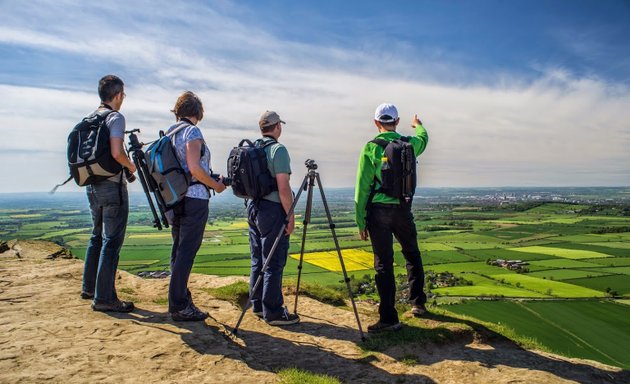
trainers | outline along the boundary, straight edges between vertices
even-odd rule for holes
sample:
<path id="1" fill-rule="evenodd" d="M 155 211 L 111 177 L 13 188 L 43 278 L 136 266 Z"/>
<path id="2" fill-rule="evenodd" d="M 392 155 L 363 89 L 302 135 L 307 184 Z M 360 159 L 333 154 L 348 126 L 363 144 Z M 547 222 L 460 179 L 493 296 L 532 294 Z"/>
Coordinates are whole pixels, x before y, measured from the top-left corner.
<path id="1" fill-rule="evenodd" d="M 263 311 L 252 311 L 254 315 L 258 317 L 259 318 L 263 318 Z"/>
<path id="2" fill-rule="evenodd" d="M 369 333 L 377 333 L 382 332 L 397 331 L 401 329 L 403 325 L 399 322 L 393 323 L 387 323 L 379 321 L 377 323 L 370 325 L 366 328 Z"/>
<path id="3" fill-rule="evenodd" d="M 423 305 L 414 305 L 411 310 L 411 314 L 416 317 L 419 317 L 427 313 L 427 310 L 425 306 Z"/>
<path id="4" fill-rule="evenodd" d="M 298 315 L 288 313 L 288 311 L 286 307 L 284 307 L 283 312 L 281 316 L 275 319 L 271 320 L 266 320 L 267 324 L 274 326 L 280 326 L 296 324 L 300 322 L 300 319 Z"/>
<path id="5" fill-rule="evenodd" d="M 83 290 L 80 295 L 81 299 L 93 299 L 94 297 L 94 293 L 83 292 Z"/>
<path id="6" fill-rule="evenodd" d="M 104 312 L 120 312 L 125 313 L 133 311 L 135 307 L 133 303 L 134 302 L 130 302 L 118 300 L 116 302 L 110 303 L 101 304 L 93 303 L 91 308 L 95 311 Z"/>
<path id="7" fill-rule="evenodd" d="M 193 304 L 191 303 L 183 310 L 171 313 L 171 317 L 173 321 L 202 321 L 209 317 L 209 313 L 202 311 Z"/>

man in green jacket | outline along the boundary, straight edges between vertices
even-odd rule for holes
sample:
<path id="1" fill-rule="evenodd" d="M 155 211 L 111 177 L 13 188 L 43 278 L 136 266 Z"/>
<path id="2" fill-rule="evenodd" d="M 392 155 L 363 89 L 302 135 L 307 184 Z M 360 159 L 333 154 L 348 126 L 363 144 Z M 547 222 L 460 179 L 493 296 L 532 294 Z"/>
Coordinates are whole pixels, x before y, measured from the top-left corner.
<path id="1" fill-rule="evenodd" d="M 406 260 L 409 286 L 409 301 L 412 306 L 412 314 L 419 317 L 426 312 L 426 296 L 423 290 L 424 280 L 424 272 L 417 240 L 417 234 L 410 203 L 378 191 L 381 186 L 381 167 L 388 161 L 384 154 L 384 148 L 373 142 L 368 142 L 364 147 L 359 159 L 355 195 L 356 221 L 362 241 L 371 238 L 374 256 L 375 280 L 380 299 L 378 323 L 368 326 L 368 333 L 400 330 L 401 326 L 395 306 L 395 295 L 396 287 L 393 264 L 394 260 L 393 237 L 401 244 L 403 254 Z M 381 139 L 390 142 L 402 138 L 395 130 L 399 122 L 398 111 L 393 104 L 380 104 L 375 111 L 374 121 L 379 133 L 375 139 Z M 411 122 L 416 134 L 408 138 L 416 158 L 424 151 L 428 142 L 428 134 L 416 114 Z"/>

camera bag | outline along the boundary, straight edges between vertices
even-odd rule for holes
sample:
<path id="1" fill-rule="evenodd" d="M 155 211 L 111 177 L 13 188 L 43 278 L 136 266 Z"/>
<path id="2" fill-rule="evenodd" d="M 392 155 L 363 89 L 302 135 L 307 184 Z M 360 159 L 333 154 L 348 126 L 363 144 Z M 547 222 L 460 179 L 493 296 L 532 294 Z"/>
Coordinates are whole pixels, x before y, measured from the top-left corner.
<path id="1" fill-rule="evenodd" d="M 110 141 L 110 131 L 106 124 L 106 117 L 114 111 L 107 109 L 100 112 L 96 112 L 84 118 L 76 125 L 68 136 L 67 155 L 68 164 L 71 177 L 80 186 L 86 186 L 109 178 L 121 172 L 122 166 L 111 156 Z"/>
<path id="2" fill-rule="evenodd" d="M 275 179 L 271 174 L 268 168 L 265 147 L 276 143 L 275 140 L 264 141 L 260 138 L 253 143 L 247 139 L 243 139 L 238 145 L 231 150 L 227 162 L 227 170 L 228 176 L 232 181 L 232 190 L 235 196 L 246 199 L 255 200 L 262 198 L 272 192 L 277 190 L 277 184 Z"/>

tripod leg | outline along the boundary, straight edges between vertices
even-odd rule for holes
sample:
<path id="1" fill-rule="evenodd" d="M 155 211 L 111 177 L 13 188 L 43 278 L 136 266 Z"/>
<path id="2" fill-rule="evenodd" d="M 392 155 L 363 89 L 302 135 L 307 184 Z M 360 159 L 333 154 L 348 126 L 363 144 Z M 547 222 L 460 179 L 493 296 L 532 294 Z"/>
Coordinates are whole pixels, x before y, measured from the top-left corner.
<path id="1" fill-rule="evenodd" d="M 362 329 L 356 305 L 354 300 L 349 278 L 348 277 L 338 241 L 335 230 L 335 226 L 332 219 L 324 192 L 319 175 L 320 174 L 316 174 L 318 186 L 320 191 L 322 200 L 325 210 L 327 218 L 329 224 L 342 270 L 347 287 L 349 295 L 358 326 L 362 342 L 366 340 Z"/>
<path id="2" fill-rule="evenodd" d="M 149 205 L 151 211 L 154 219 L 153 222 L 153 226 L 157 228 L 158 230 L 162 230 L 162 226 L 159 219 L 152 197 L 151 197 L 148 185 L 147 178 L 148 172 L 147 174 L 146 164 L 143 163 L 139 157 L 138 153 L 134 151 L 132 155 L 132 158 L 138 172 L 139 178 L 144 192 L 147 198 Z"/>
<path id="3" fill-rule="evenodd" d="M 247 310 L 248 310 L 251 304 L 251 299 L 254 293 L 258 290 L 260 285 L 262 282 L 265 272 L 268 268 L 269 263 L 281 239 L 288 224 L 288 219 L 293 213 L 296 205 L 302 192 L 306 187 L 308 179 L 308 174 L 304 179 L 298 192 L 294 199 L 292 204 L 287 214 L 287 218 L 284 222 L 263 265 L 249 296 L 247 301 L 243 308 L 239 318 L 232 332 L 232 334 L 236 335 L 239 327 Z"/>
<path id="4" fill-rule="evenodd" d="M 302 269 L 303 267 L 303 259 L 304 253 L 307 228 L 310 221 L 312 210 L 312 204 L 314 181 L 314 175 L 311 175 L 309 171 L 309 180 L 307 198 L 305 214 L 303 224 L 302 240 L 301 244 L 299 265 L 298 266 L 298 274 L 295 297 L 294 304 L 294 314 L 297 314 L 298 298 L 300 286 Z"/>
<path id="5" fill-rule="evenodd" d="M 152 191 L 156 204 L 161 216 L 162 223 L 167 229 L 169 226 L 168 221 L 165 215 L 165 209 L 166 205 L 160 193 L 160 189 L 153 179 L 149 177 L 151 173 L 147 164 L 143 152 L 140 152 L 137 156 L 140 164 L 140 168 L 146 176 L 146 181 L 149 188 Z"/>

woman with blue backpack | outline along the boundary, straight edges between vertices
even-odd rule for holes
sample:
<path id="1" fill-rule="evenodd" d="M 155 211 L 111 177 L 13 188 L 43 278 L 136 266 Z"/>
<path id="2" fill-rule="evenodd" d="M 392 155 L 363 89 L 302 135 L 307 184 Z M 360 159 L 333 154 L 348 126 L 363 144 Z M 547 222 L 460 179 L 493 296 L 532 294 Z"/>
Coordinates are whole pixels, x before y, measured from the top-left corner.
<path id="1" fill-rule="evenodd" d="M 176 204 L 167 214 L 172 230 L 173 244 L 171 254 L 171 275 L 168 298 L 169 304 L 169 313 L 174 321 L 203 321 L 210 315 L 195 306 L 188 288 L 188 281 L 196 254 L 201 245 L 209 212 L 209 187 L 220 194 L 226 187 L 222 181 L 222 175 L 216 181 L 211 175 L 210 162 L 211 158 L 210 151 L 197 124 L 202 120 L 204 111 L 201 100 L 193 92 L 187 91 L 178 97 L 172 112 L 176 115 L 177 122 L 169 128 L 166 134 L 170 136 L 182 169 L 191 175 L 191 182 L 182 201 Z"/>

